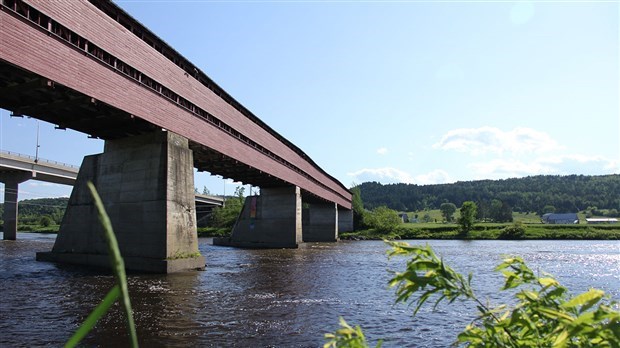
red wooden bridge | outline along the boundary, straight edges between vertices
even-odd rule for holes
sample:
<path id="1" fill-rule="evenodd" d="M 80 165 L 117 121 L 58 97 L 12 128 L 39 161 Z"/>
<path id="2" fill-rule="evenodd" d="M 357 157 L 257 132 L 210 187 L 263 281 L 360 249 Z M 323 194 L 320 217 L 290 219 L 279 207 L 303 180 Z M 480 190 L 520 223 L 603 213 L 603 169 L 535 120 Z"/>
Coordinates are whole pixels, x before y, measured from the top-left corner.
<path id="1" fill-rule="evenodd" d="M 47 1 L 23 0 L 0 0 L 0 108 L 9 110 L 16 115 L 25 115 L 50 122 L 64 128 L 70 128 L 106 140 L 106 152 L 150 142 L 187 142 L 193 167 L 239 181 L 261 187 L 262 191 L 292 189 L 307 203 L 330 204 L 341 212 L 340 223 L 341 229 L 350 223 L 342 221 L 342 215 L 350 216 L 351 193 L 337 180 L 324 171 L 300 149 L 272 129 L 221 88 L 198 68 L 124 11 L 109 1 L 99 0 Z M 163 130 L 172 134 L 166 139 L 153 135 Z M 101 171 L 94 170 L 84 178 L 101 177 Z M 125 139 L 149 139 L 136 142 Z"/>

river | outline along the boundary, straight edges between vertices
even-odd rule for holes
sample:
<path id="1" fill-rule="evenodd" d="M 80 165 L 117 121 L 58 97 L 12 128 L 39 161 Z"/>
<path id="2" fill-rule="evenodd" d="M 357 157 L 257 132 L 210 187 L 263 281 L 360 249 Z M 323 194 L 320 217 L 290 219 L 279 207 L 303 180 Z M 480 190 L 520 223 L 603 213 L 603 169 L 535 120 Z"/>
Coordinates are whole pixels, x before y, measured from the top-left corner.
<path id="1" fill-rule="evenodd" d="M 390 275 L 387 270 L 402 270 L 405 260 L 386 258 L 387 245 L 378 241 L 345 241 L 337 243 L 308 243 L 297 249 L 249 250 L 212 246 L 209 238 L 200 238 L 200 250 L 207 260 L 207 271 L 165 275 L 129 275 L 129 287 L 140 342 L 143 347 L 320 347 L 324 342 L 323 334 L 338 329 L 338 317 L 343 316 L 349 323 L 361 325 L 370 341 L 384 340 L 383 347 L 447 347 L 475 314 L 475 308 L 459 302 L 430 311 L 431 305 L 424 307 L 413 319 L 412 308 L 402 304 L 394 305 L 394 291 L 386 286 Z M 17 241 L 0 241 L 0 347 L 61 346 L 113 285 L 113 279 L 109 274 L 83 268 L 35 261 L 35 252 L 51 250 L 55 235 L 19 233 Z M 620 300 L 620 241 L 414 241 L 418 244 L 429 243 L 444 260 L 461 273 L 474 272 L 473 285 L 479 297 L 488 298 L 491 303 L 507 302 L 499 291 L 503 278 L 493 270 L 505 254 L 522 256 L 533 270 L 552 274 L 574 294 L 595 287 L 606 291 L 616 300 Z M 116 305 L 83 342 L 88 346 L 113 347 L 126 346 L 128 341 L 120 309 Z"/>

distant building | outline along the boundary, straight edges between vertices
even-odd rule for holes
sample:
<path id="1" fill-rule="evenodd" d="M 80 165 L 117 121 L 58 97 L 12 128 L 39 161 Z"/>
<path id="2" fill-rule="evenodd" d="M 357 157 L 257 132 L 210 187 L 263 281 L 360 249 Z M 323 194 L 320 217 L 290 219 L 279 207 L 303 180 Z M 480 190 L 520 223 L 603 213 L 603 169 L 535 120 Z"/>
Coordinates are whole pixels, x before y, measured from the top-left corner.
<path id="1" fill-rule="evenodd" d="M 401 219 L 403 223 L 408 223 L 409 221 L 408 215 L 405 213 L 400 213 L 399 216 Z"/>
<path id="2" fill-rule="evenodd" d="M 616 218 L 586 218 L 586 222 L 589 224 L 593 224 L 610 223 L 618 223 L 618 219 Z"/>
<path id="3" fill-rule="evenodd" d="M 546 224 L 579 224 L 579 219 L 576 213 L 565 213 L 561 214 L 551 213 L 547 213 L 542 216 L 542 222 Z"/>

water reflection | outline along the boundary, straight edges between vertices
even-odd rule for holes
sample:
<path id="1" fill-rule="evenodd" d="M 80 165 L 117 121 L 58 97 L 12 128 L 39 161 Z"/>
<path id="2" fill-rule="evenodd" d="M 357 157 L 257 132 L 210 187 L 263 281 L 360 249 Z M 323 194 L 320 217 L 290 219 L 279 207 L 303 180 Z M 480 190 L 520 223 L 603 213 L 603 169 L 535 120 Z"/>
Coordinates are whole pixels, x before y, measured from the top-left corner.
<path id="1" fill-rule="evenodd" d="M 229 346 L 248 347 L 317 347 L 323 344 L 323 334 L 336 329 L 339 315 L 363 327 L 372 342 L 383 337 L 386 347 L 414 346 L 421 347 L 443 347 L 449 345 L 455 336 L 473 317 L 476 309 L 468 305 L 440 306 L 435 313 L 425 307 L 414 320 L 411 316 L 411 308 L 394 304 L 393 290 L 387 288 L 388 269 L 403 269 L 405 259 L 387 260 L 383 242 L 345 242 L 330 244 L 306 244 L 295 250 L 245 250 L 211 246 L 208 240 L 200 239 L 200 250 L 207 259 L 207 271 L 167 275 L 129 275 L 129 285 L 140 343 L 149 347 Z M 111 288 L 114 279 L 107 273 L 34 261 L 34 251 L 49 250 L 54 237 L 20 234 L 17 242 L 0 242 L 0 346 L 60 346 Z M 616 299 L 620 299 L 620 244 L 616 241 L 493 241 L 428 241 L 449 264 L 464 273 L 475 272 L 474 286 L 480 297 L 487 298 L 492 302 L 506 302 L 497 292 L 502 283 L 502 276 L 493 271 L 503 254 L 521 255 L 534 270 L 544 270 L 554 275 L 574 292 L 585 291 L 591 286 L 604 289 Z M 85 346 L 126 346 L 128 340 L 120 307 L 115 305 L 112 311 L 85 340 Z"/>

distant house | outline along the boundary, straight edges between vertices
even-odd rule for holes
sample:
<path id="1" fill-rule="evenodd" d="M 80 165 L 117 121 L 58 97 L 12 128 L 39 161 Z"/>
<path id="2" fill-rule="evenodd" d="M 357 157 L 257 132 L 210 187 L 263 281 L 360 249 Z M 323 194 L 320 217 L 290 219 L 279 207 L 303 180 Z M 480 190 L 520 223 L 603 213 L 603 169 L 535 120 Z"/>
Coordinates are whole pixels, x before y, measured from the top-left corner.
<path id="1" fill-rule="evenodd" d="M 542 222 L 548 224 L 579 224 L 579 219 L 576 213 L 564 213 L 560 214 L 552 213 L 547 213 L 542 216 Z"/>
<path id="2" fill-rule="evenodd" d="M 589 224 L 612 223 L 618 223 L 618 219 L 616 218 L 586 218 L 586 222 Z"/>
<path id="3" fill-rule="evenodd" d="M 403 223 L 408 223 L 409 221 L 408 215 L 405 213 L 400 213 L 399 216 L 401 219 Z"/>

